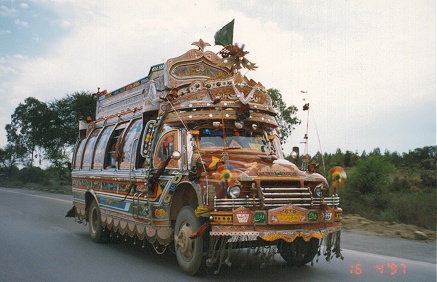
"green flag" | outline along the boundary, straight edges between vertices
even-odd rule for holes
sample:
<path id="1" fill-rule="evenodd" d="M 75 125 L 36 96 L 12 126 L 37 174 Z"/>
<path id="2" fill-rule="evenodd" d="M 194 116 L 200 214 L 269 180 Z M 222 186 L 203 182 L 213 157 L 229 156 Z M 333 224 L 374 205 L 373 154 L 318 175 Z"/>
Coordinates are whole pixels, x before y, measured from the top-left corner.
<path id="1" fill-rule="evenodd" d="M 218 31 L 216 33 L 214 37 L 215 41 L 215 45 L 220 45 L 225 46 L 231 44 L 233 44 L 233 36 L 234 24 L 234 20 L 233 20 L 227 24 L 222 28 Z"/>

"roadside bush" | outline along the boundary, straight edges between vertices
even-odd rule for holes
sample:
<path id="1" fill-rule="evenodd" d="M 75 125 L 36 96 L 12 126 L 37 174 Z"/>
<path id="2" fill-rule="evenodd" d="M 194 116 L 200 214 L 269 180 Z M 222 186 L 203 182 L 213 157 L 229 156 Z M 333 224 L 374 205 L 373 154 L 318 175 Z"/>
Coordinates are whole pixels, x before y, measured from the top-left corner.
<path id="1" fill-rule="evenodd" d="M 394 196 L 388 206 L 387 212 L 395 215 L 401 222 L 409 224 L 413 224 L 427 229 L 436 230 L 436 211 L 437 207 L 436 198 L 436 193 L 435 191 L 432 193 L 409 193 L 397 194 L 395 198 Z"/>
<path id="2" fill-rule="evenodd" d="M 1 167 L 0 170 L 0 177 L 4 178 L 13 176 L 18 174 L 19 171 L 18 167 L 14 166 L 10 167 Z"/>
<path id="3" fill-rule="evenodd" d="M 338 190 L 339 195 L 342 199 L 341 203 L 342 207 L 348 213 L 355 213 L 375 219 L 379 217 L 381 211 L 384 211 L 388 207 L 392 194 L 388 192 L 391 185 L 389 176 L 394 170 L 394 166 L 390 163 L 386 161 L 380 156 L 374 155 L 376 156 L 370 156 L 364 159 L 360 159 L 355 167 L 348 174 L 346 186 Z"/>
<path id="4" fill-rule="evenodd" d="M 425 172 L 422 173 L 420 177 L 423 185 L 429 187 L 437 187 L 437 178 L 435 172 L 433 171 L 430 173 L 425 171 Z"/>
<path id="5" fill-rule="evenodd" d="M 379 215 L 379 219 L 384 221 L 393 222 L 400 222 L 399 217 L 393 210 L 384 210 L 386 211 L 381 211 L 381 213 Z"/>
<path id="6" fill-rule="evenodd" d="M 376 193 L 384 192 L 389 182 L 389 176 L 394 170 L 394 166 L 390 163 L 386 161 L 383 157 L 379 156 L 371 156 L 359 160 L 356 167 L 353 168 L 353 172 L 349 180 L 350 186 L 352 190 L 356 190 L 363 194 Z"/>
<path id="7" fill-rule="evenodd" d="M 390 190 L 396 192 L 400 192 L 400 191 L 404 192 L 409 191 L 412 186 L 411 179 L 409 179 L 404 176 L 403 177 L 395 176 L 390 186 L 391 187 Z"/>
<path id="8" fill-rule="evenodd" d="M 27 168 L 28 167 L 21 169 L 18 174 L 18 179 L 24 183 L 40 183 L 45 184 L 49 183 L 47 176 L 45 171 L 38 167 L 31 167 Z"/>

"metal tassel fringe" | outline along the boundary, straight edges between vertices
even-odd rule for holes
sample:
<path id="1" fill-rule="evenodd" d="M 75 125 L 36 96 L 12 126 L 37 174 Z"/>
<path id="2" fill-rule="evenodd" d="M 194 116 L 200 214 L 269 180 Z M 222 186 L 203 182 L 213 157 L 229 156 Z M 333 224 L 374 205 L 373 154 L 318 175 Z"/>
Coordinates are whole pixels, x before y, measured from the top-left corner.
<path id="1" fill-rule="evenodd" d="M 324 250 L 323 254 L 325 257 L 326 261 L 330 261 L 333 257 L 344 259 L 343 255 L 341 253 L 340 241 L 341 239 L 341 231 L 339 231 L 332 233 L 328 234 L 324 239 L 323 237 L 324 245 Z"/>

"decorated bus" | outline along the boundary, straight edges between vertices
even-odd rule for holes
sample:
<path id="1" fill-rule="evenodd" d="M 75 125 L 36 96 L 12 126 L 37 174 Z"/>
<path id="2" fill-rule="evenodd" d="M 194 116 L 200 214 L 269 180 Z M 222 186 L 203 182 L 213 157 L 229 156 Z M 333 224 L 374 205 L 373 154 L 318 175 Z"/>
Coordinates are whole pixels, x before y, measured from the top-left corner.
<path id="1" fill-rule="evenodd" d="M 81 122 L 79 126 L 79 139 L 75 148 L 72 166 L 73 209 L 67 214 L 79 222 L 88 224 L 91 238 L 96 242 L 104 242 L 116 234 L 129 237 L 152 244 L 158 254 L 168 247 L 174 250 L 181 270 L 192 275 L 205 268 L 218 272 L 223 265 L 231 265 L 233 249 L 256 249 L 262 253 L 263 263 L 269 262 L 277 252 L 289 265 L 301 265 L 309 263 L 318 255 L 325 255 L 328 260 L 334 256 L 341 257 L 340 242 L 340 224 L 342 212 L 336 190 L 330 187 L 325 177 L 311 169 L 300 169 L 293 163 L 284 158 L 278 134 L 278 125 L 271 98 L 262 84 L 246 77 L 239 71 L 243 68 L 253 70 L 257 67 L 244 56 L 248 53 L 232 42 L 232 35 L 222 42 L 223 29 L 216 34 L 216 43 L 225 46 L 218 54 L 206 50 L 210 45 L 202 40 L 192 43 L 195 47 L 184 54 L 151 67 L 147 76 L 112 92 L 99 90 L 95 120 Z M 341 169 L 333 169 L 335 185 L 344 181 L 345 175 Z"/>

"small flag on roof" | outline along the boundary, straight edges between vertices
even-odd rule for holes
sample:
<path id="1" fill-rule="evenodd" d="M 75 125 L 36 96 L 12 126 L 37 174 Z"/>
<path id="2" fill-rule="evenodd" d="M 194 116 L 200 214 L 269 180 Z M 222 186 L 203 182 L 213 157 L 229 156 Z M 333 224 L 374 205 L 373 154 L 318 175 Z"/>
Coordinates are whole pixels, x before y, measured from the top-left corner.
<path id="1" fill-rule="evenodd" d="M 233 43 L 234 18 L 232 21 L 227 24 L 218 31 L 216 33 L 214 36 L 215 41 L 215 45 L 222 45 L 220 46 L 232 45 Z"/>

